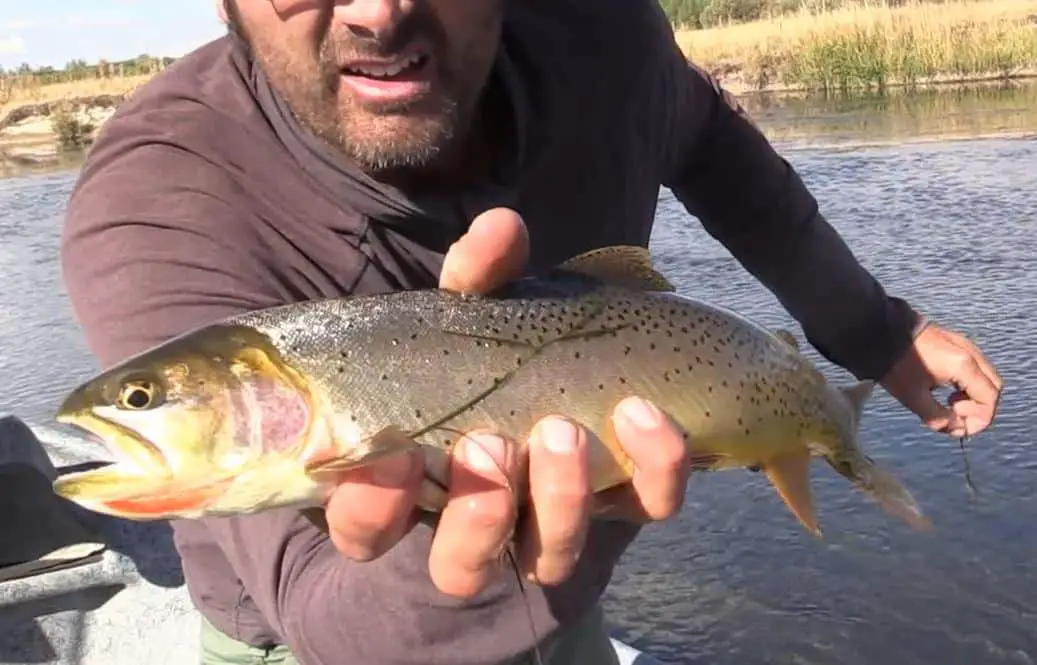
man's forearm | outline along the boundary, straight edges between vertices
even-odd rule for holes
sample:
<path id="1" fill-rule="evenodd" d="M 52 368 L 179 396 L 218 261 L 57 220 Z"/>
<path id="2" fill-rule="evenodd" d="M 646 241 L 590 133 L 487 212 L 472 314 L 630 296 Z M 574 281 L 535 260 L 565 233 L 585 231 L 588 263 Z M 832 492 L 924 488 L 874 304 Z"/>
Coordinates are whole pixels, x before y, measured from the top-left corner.
<path id="1" fill-rule="evenodd" d="M 703 105 L 708 96 L 713 108 L 699 116 L 700 126 L 691 157 L 685 160 L 670 185 L 680 200 L 752 275 L 773 292 L 790 314 L 800 322 L 810 342 L 826 357 L 862 378 L 880 378 L 911 344 L 918 318 L 908 304 L 890 296 L 857 259 L 818 210 L 817 204 L 793 168 L 782 158 L 731 100 L 725 100 L 709 78 L 691 69 L 690 96 Z"/>

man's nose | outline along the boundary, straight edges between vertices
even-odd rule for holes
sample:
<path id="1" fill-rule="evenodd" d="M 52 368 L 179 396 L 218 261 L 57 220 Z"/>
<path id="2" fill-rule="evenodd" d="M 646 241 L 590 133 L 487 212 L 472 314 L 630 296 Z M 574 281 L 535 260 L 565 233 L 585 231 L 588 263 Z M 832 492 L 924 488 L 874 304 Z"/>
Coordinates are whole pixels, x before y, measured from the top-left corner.
<path id="1" fill-rule="evenodd" d="M 407 12 L 411 10 L 412 0 L 351 0 L 347 2 L 335 2 L 334 20 L 348 26 L 352 32 L 358 36 L 373 38 L 380 41 L 388 39 L 397 29 Z"/>

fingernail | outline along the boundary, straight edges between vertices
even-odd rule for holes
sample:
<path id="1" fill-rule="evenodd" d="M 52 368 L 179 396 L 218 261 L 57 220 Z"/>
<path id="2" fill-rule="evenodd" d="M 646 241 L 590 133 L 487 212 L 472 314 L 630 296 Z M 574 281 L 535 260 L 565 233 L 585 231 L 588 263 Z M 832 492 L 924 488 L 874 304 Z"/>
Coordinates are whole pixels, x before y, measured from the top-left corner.
<path id="1" fill-rule="evenodd" d="M 474 470 L 485 473 L 492 473 L 498 475 L 503 475 L 505 469 L 507 452 L 504 440 L 498 436 L 490 434 L 479 433 L 469 435 L 462 440 L 463 444 L 460 451 L 460 455 L 464 462 Z"/>
<path id="2" fill-rule="evenodd" d="M 388 486 L 400 486 L 409 478 L 414 461 L 410 454 L 387 458 L 374 465 L 371 472 L 374 482 L 379 485 Z"/>
<path id="3" fill-rule="evenodd" d="M 647 401 L 636 397 L 631 397 L 621 402 L 618 408 L 623 417 L 627 418 L 631 423 L 640 429 L 649 430 L 658 428 L 662 423 L 662 414 L 654 405 Z"/>
<path id="4" fill-rule="evenodd" d="M 538 424 L 534 433 L 535 440 L 550 452 L 559 455 L 568 455 L 574 453 L 579 443 L 578 438 L 578 432 L 574 424 L 567 420 L 562 418 L 552 416 L 544 419 Z"/>

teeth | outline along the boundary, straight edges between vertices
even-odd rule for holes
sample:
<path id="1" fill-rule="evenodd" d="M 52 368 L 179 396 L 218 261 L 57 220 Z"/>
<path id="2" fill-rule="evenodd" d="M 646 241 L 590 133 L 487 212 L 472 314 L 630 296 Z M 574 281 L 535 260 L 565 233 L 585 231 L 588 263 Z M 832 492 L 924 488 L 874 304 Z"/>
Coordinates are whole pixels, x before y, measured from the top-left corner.
<path id="1" fill-rule="evenodd" d="M 423 60 L 421 55 L 412 55 L 407 58 L 392 63 L 380 64 L 368 64 L 361 66 L 350 67 L 348 71 L 370 77 L 387 78 L 395 76 L 407 69 L 412 68 Z"/>

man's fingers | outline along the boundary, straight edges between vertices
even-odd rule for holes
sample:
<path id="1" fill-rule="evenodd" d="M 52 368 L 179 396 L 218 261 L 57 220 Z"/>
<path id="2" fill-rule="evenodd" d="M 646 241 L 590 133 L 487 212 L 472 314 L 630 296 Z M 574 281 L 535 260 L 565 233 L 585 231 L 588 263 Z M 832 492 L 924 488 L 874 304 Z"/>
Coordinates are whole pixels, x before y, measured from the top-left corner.
<path id="1" fill-rule="evenodd" d="M 526 532 L 522 534 L 519 558 L 522 567 L 535 582 L 546 585 L 559 584 L 570 575 L 584 544 L 589 519 L 590 489 L 587 452 L 587 436 L 585 430 L 562 418 L 551 416 L 539 422 L 531 432 L 529 450 L 530 506 Z"/>
<path id="2" fill-rule="evenodd" d="M 953 381 L 959 390 L 965 393 L 973 400 L 989 407 L 992 411 L 999 399 L 999 389 L 982 370 L 974 357 L 969 356 L 962 363 Z"/>
<path id="3" fill-rule="evenodd" d="M 994 417 L 994 409 L 988 405 L 978 403 L 963 393 L 957 391 L 949 398 L 949 405 L 955 414 L 958 425 L 949 432 L 953 436 L 957 437 L 970 436 L 980 432 L 990 426 Z"/>
<path id="4" fill-rule="evenodd" d="M 445 257 L 439 287 L 465 293 L 485 293 L 521 275 L 529 255 L 529 240 L 526 226 L 517 212 L 507 208 L 493 208 L 482 213 L 472 222 L 467 233 L 451 246 Z"/>
<path id="5" fill-rule="evenodd" d="M 990 360 L 976 344 L 963 335 L 949 333 L 952 342 L 965 350 L 973 359 L 982 373 L 983 373 L 998 392 L 1003 388 L 1003 379 Z"/>
<path id="6" fill-rule="evenodd" d="M 683 434 L 658 408 L 643 399 L 633 397 L 623 400 L 614 410 L 613 423 L 621 445 L 634 463 L 635 471 L 631 485 L 646 515 L 654 520 L 665 520 L 677 513 L 683 504 L 690 467 L 688 460 L 689 455 Z"/>
<path id="7" fill-rule="evenodd" d="M 382 460 L 372 466 L 354 470 L 345 474 L 329 499 L 325 512 L 329 536 L 338 550 L 351 559 L 365 561 L 378 557 L 394 545 L 412 525 L 412 516 L 416 497 L 423 473 L 423 464 L 420 457 L 412 453 Z"/>
<path id="8" fill-rule="evenodd" d="M 457 445 L 451 461 L 451 483 L 449 500 L 441 516 L 432 544 L 429 564 L 432 580 L 443 593 L 461 597 L 472 597 L 485 586 L 514 527 L 516 504 L 512 484 L 516 463 L 514 447 L 497 435 L 474 433 L 462 438 Z"/>

